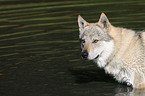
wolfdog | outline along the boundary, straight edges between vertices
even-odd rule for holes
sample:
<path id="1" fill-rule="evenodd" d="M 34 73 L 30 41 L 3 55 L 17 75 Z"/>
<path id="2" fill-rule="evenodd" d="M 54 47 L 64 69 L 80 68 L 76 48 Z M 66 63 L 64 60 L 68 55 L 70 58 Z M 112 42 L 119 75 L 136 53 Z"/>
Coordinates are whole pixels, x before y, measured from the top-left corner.
<path id="1" fill-rule="evenodd" d="M 79 32 L 79 37 L 81 41 L 81 46 L 82 50 L 81 55 L 83 59 L 92 60 L 96 63 L 99 67 L 104 68 L 105 72 L 113 75 L 115 79 L 121 83 L 125 81 L 127 85 L 131 85 L 133 88 L 140 89 L 144 89 L 145 87 L 145 32 L 143 31 L 136 31 L 129 29 L 117 27 L 114 27 L 109 21 L 107 17 L 104 13 L 102 13 L 98 22 L 96 23 L 89 23 L 83 19 L 79 14 L 78 18 Z"/>

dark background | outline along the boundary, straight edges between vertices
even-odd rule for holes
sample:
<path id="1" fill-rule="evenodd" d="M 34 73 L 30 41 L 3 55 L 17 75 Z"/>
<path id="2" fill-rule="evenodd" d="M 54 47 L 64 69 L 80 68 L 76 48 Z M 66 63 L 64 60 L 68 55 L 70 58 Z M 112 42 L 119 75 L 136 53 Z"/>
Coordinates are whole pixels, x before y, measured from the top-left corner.
<path id="1" fill-rule="evenodd" d="M 131 29 L 137 30 L 141 30 L 145 29 L 145 0 L 79 0 L 25 0 L 0 0 L 0 96 L 133 96 L 131 95 L 138 96 L 138 92 L 134 91 L 131 87 L 129 87 L 124 84 L 120 84 L 114 80 L 112 76 L 105 74 L 104 70 L 97 67 L 97 65 L 91 61 L 85 61 L 81 59 L 80 53 L 81 51 L 80 47 L 78 27 L 77 20 L 77 16 L 80 15 L 89 22 L 97 22 L 101 13 L 104 12 L 108 17 L 111 23 L 115 26 L 125 27 Z M 144 90 L 139 93 L 144 95 Z"/>

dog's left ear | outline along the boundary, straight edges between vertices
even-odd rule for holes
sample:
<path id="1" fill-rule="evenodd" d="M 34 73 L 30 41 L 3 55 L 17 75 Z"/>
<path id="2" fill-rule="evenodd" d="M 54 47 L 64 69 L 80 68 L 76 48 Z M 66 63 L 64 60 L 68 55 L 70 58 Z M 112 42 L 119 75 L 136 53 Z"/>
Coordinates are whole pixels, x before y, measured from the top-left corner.
<path id="1" fill-rule="evenodd" d="M 104 29 L 104 28 L 107 29 L 110 27 L 110 23 L 107 17 L 104 13 L 102 13 L 99 20 L 98 24 Z"/>

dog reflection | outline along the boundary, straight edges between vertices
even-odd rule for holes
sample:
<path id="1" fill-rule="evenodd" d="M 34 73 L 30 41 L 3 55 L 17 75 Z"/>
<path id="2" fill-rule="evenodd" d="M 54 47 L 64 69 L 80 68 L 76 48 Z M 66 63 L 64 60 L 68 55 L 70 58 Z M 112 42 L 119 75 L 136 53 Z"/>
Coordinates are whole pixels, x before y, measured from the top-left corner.
<path id="1" fill-rule="evenodd" d="M 116 91 L 117 94 L 114 96 L 145 96 L 145 90 L 133 89 L 132 89 L 128 87 L 126 88 L 128 89 L 122 88 L 117 88 Z"/>

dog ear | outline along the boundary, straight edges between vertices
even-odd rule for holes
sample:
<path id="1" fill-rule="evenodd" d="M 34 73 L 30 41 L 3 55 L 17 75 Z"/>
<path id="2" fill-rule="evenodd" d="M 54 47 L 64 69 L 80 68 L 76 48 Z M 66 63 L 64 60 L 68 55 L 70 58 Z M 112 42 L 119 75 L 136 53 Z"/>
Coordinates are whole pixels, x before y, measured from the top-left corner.
<path id="1" fill-rule="evenodd" d="M 78 19 L 78 23 L 80 31 L 82 30 L 80 29 L 84 29 L 88 24 L 88 22 L 86 22 L 79 14 Z"/>
<path id="2" fill-rule="evenodd" d="M 104 29 L 104 28 L 107 29 L 109 28 L 110 24 L 110 23 L 107 17 L 104 13 L 102 13 L 99 20 L 98 24 Z"/>

